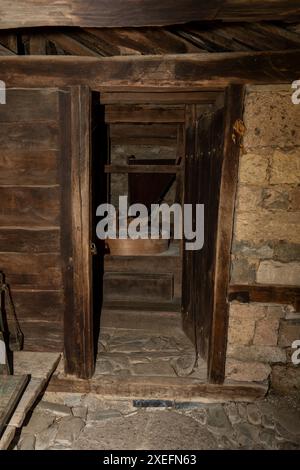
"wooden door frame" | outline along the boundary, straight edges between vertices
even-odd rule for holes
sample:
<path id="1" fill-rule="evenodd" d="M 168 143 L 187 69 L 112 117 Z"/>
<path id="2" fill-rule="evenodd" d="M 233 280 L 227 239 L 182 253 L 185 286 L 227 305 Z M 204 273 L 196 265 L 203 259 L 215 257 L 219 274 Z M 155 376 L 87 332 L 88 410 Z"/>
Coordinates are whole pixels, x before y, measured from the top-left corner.
<path id="1" fill-rule="evenodd" d="M 99 91 L 139 91 L 163 88 L 168 91 L 183 91 L 224 90 L 232 83 L 236 84 L 227 91 L 227 96 L 236 96 L 241 97 L 243 84 L 289 84 L 300 77 L 299 49 L 294 51 L 229 53 L 191 54 L 141 57 L 131 56 L 101 58 L 52 56 L 0 57 L 0 79 L 6 83 L 7 88 L 20 87 L 24 88 L 39 87 L 78 87 L 72 92 L 77 96 L 73 103 L 69 128 L 70 136 L 72 129 L 82 129 L 68 151 L 72 153 L 71 170 L 72 179 L 65 181 L 65 188 L 72 183 L 72 193 L 66 196 L 74 198 L 72 215 L 70 227 L 76 227 L 73 250 L 65 260 L 66 275 L 65 280 L 67 286 L 74 280 L 74 292 L 69 293 L 65 316 L 65 338 L 66 372 L 88 379 L 94 371 L 94 353 L 92 317 L 89 307 L 91 302 L 91 275 L 87 268 L 86 260 L 90 253 L 90 227 L 87 216 L 91 199 L 87 189 L 87 183 L 90 173 L 91 157 L 85 150 L 89 138 L 85 123 L 79 124 L 81 113 L 90 114 L 90 105 L 87 90 Z M 220 200 L 219 227 L 217 250 L 217 259 L 227 260 L 223 265 L 220 261 L 216 267 L 218 280 L 215 286 L 215 301 L 208 369 L 210 382 L 221 383 L 224 377 L 227 323 L 227 291 L 229 282 L 230 252 L 236 184 L 232 183 L 237 172 L 239 148 L 233 145 L 231 137 L 233 124 L 240 111 L 240 104 L 227 113 L 226 142 Z M 85 210 L 75 211 L 78 204 Z M 63 243 L 70 243 L 70 238 L 66 237 Z M 66 109 L 66 103 L 61 102 L 62 109 Z M 223 334 L 215 335 L 222 330 Z"/>
<path id="2" fill-rule="evenodd" d="M 93 326 L 92 280 L 91 229 L 91 206 L 92 200 L 90 192 L 91 184 L 91 92 L 88 86 L 72 86 L 61 93 L 60 101 L 62 142 L 62 201 L 61 239 L 63 258 L 63 273 L 65 297 L 64 330 L 64 364 L 66 373 L 85 379 L 89 378 L 93 375 L 95 364 L 94 349 Z"/>
<path id="3" fill-rule="evenodd" d="M 212 383 L 222 383 L 225 377 L 225 373 L 229 309 L 228 292 L 230 280 L 231 258 L 231 251 L 234 223 L 234 213 L 238 179 L 238 172 L 240 152 L 240 136 L 235 134 L 234 127 L 237 120 L 242 119 L 243 114 L 245 90 L 243 85 L 229 85 L 225 91 L 225 120 L 224 143 L 221 182 L 219 197 L 219 210 L 218 214 L 215 267 L 212 321 L 211 334 L 209 342 L 208 365 L 208 381 Z"/>

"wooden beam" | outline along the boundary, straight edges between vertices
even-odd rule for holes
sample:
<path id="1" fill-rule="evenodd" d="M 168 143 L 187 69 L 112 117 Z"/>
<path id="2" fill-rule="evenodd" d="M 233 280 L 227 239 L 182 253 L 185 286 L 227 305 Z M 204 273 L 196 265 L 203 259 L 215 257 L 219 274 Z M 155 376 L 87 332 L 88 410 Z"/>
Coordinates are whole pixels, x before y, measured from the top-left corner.
<path id="1" fill-rule="evenodd" d="M 81 30 L 75 33 L 86 45 L 93 48 L 96 41 L 99 46 L 104 48 L 111 53 L 103 55 L 150 55 L 165 54 L 196 53 L 205 51 L 175 33 L 162 28 L 119 28 L 99 29 L 91 28 L 84 31 Z"/>
<path id="2" fill-rule="evenodd" d="M 14 57 L 0 57 L 0 75 L 8 87 L 20 86 L 24 87 L 45 86 L 88 85 L 92 90 L 103 91 L 108 89 L 123 90 L 131 86 L 138 90 L 149 87 L 164 87 L 181 89 L 201 87 L 208 89 L 222 88 L 231 83 L 254 83 L 258 84 L 283 83 L 290 83 L 294 80 L 299 79 L 300 73 L 299 49 L 290 51 L 268 52 L 223 53 L 150 56 L 107 57 L 103 58 L 59 56 Z"/>
<path id="3" fill-rule="evenodd" d="M 0 29 L 43 26 L 69 26 L 92 27 L 126 27 L 157 26 L 169 24 L 183 23 L 199 19 L 213 19 L 222 2 L 221 0 L 186 0 L 130 0 L 82 0 L 64 0 L 57 2 L 50 2 L 46 0 L 19 0 L 13 3 L 9 0 L 1 0 L 1 6 Z"/>
<path id="4" fill-rule="evenodd" d="M 60 48 L 64 50 L 67 54 L 79 56 L 88 56 L 99 57 L 100 54 L 87 47 L 78 40 L 71 36 L 67 34 L 57 32 L 55 33 L 47 33 L 46 35 L 47 39 L 54 43 L 55 46 Z"/>
<path id="5" fill-rule="evenodd" d="M 185 114 L 183 105 L 181 106 L 170 106 L 166 107 L 147 105 L 142 106 L 126 105 L 107 105 L 105 108 L 105 121 L 108 123 L 182 123 L 185 119 Z"/>
<path id="6" fill-rule="evenodd" d="M 79 380 L 68 377 L 53 375 L 49 384 L 48 391 L 62 392 L 95 393 L 105 397 L 119 397 L 131 399 L 156 399 L 173 400 L 185 402 L 224 402 L 233 400 L 238 401 L 253 401 L 264 396 L 267 391 L 267 386 L 263 384 L 248 384 L 237 382 L 225 382 L 223 385 L 203 383 L 199 383 L 199 379 L 184 378 L 154 377 L 140 377 L 136 376 L 120 377 L 105 375 L 98 376 L 90 380 Z"/>
<path id="7" fill-rule="evenodd" d="M 105 173 L 136 173 L 140 174 L 145 173 L 170 174 L 176 174 L 181 171 L 181 167 L 174 165 L 105 165 Z"/>
<path id="8" fill-rule="evenodd" d="M 275 285 L 230 285 L 228 292 L 228 297 L 230 302 L 235 300 L 246 303 L 253 302 L 287 304 L 293 305 L 298 312 L 300 308 L 300 288 L 294 287 Z"/>
<path id="9" fill-rule="evenodd" d="M 219 93 L 211 91 L 203 91 L 197 92 L 188 91 L 170 92 L 163 90 L 154 92 L 139 91 L 133 92 L 101 92 L 100 99 L 101 104 L 135 104 L 133 105 L 142 104 L 182 104 L 187 104 L 191 103 L 198 104 L 198 103 L 205 104 L 213 103 L 216 99 Z"/>
<path id="10" fill-rule="evenodd" d="M 216 19 L 229 21 L 282 20 L 291 20 L 296 21 L 300 16 L 300 0 L 250 0 L 209 0 L 152 0 L 92 0 L 62 0 L 58 2 L 50 2 L 46 0 L 18 0 L 18 2 L 11 2 L 11 0 L 1 0 L 0 29 L 5 29 L 25 27 L 50 26 L 108 27 L 127 27 L 158 26 Z"/>

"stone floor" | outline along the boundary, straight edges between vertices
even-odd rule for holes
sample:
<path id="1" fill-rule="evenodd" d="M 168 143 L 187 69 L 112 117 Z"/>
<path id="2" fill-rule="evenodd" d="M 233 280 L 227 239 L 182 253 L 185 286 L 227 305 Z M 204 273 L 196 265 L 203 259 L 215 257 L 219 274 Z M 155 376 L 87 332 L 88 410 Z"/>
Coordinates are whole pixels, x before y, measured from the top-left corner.
<path id="1" fill-rule="evenodd" d="M 195 366 L 195 353 L 191 342 L 180 329 L 171 329 L 168 334 L 157 334 L 144 330 L 135 330 L 115 328 L 103 328 L 99 343 L 99 352 L 96 365 L 95 377 L 103 375 L 132 376 L 164 376 L 168 377 L 185 376 L 206 380 L 206 363 L 200 359 Z"/>
<path id="2" fill-rule="evenodd" d="M 59 449 L 116 450 L 157 449 L 161 450 L 236 449 L 300 449 L 300 401 L 274 396 L 251 404 L 241 403 L 213 404 L 167 403 L 168 407 L 141 407 L 141 402 L 104 400 L 95 395 L 67 394 L 46 392 L 43 398 L 35 408 L 13 444 L 12 449 L 52 450 Z"/>

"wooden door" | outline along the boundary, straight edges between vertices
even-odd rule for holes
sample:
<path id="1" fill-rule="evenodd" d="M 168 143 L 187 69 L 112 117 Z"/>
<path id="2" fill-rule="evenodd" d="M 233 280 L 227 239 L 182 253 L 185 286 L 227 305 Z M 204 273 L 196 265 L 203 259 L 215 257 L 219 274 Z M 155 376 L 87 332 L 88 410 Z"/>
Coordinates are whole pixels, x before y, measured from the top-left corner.
<path id="1" fill-rule="evenodd" d="M 60 90 L 56 88 L 26 89 L 16 88 L 7 90 L 6 104 L 0 106 L 0 270 L 4 272 L 11 289 L 14 302 L 25 340 L 24 348 L 28 350 L 65 351 L 65 372 L 82 377 L 90 377 L 94 369 L 92 310 L 91 259 L 90 242 L 91 238 L 90 181 L 90 93 L 88 88 L 79 86 Z"/>
<path id="2" fill-rule="evenodd" d="M 197 353 L 208 362 L 208 380 L 219 383 L 224 380 L 225 357 L 226 351 L 228 311 L 227 292 L 229 281 L 231 245 L 239 152 L 239 137 L 234 134 L 234 124 L 238 119 L 242 119 L 243 103 L 243 88 L 239 86 L 230 86 L 226 91 L 223 105 L 199 110 L 196 105 L 187 106 L 185 177 L 184 202 L 194 204 L 204 204 L 204 247 L 197 251 L 183 251 L 183 328 L 194 344 Z"/>

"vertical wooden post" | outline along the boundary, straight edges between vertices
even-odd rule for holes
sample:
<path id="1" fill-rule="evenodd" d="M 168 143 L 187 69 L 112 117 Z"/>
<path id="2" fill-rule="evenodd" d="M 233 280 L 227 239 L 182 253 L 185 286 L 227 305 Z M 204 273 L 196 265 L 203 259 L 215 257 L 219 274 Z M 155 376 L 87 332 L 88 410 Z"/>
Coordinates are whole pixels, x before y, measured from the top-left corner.
<path id="1" fill-rule="evenodd" d="M 62 220 L 62 239 L 65 264 L 65 275 L 66 307 L 64 321 L 65 367 L 65 373 L 76 375 L 81 378 L 88 378 L 92 376 L 94 368 L 93 319 L 92 294 L 92 283 L 91 234 L 91 146 L 91 97 L 89 88 L 84 86 L 71 87 L 70 97 L 62 97 L 62 106 L 71 116 L 64 116 L 69 122 L 69 131 L 65 137 L 65 152 L 69 153 L 70 161 L 63 163 L 63 182 L 64 188 L 62 194 L 65 220 Z M 65 101 L 69 101 L 69 106 L 64 106 Z"/>
<path id="2" fill-rule="evenodd" d="M 241 85 L 231 85 L 226 89 L 225 98 L 225 123 L 223 161 L 222 166 L 219 202 L 216 248 L 215 274 L 213 298 L 213 315 L 208 360 L 208 378 L 210 382 L 216 383 L 220 383 L 224 382 L 226 356 L 228 321 L 228 289 L 230 278 L 231 254 L 232 237 L 234 220 L 234 211 L 238 177 L 238 172 L 240 149 L 239 142 L 234 142 L 232 136 L 234 132 L 233 127 L 237 119 L 242 119 L 244 103 L 244 87 Z"/>

